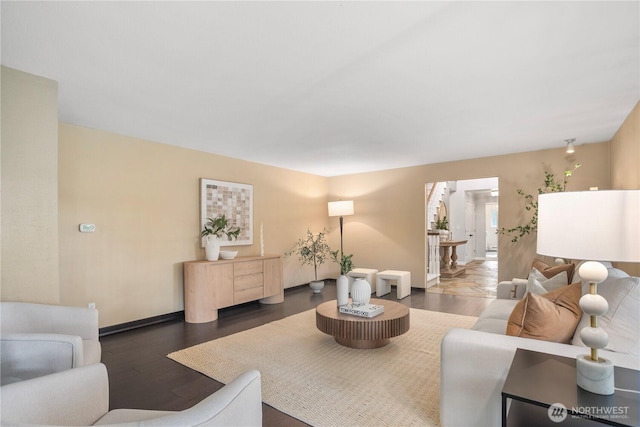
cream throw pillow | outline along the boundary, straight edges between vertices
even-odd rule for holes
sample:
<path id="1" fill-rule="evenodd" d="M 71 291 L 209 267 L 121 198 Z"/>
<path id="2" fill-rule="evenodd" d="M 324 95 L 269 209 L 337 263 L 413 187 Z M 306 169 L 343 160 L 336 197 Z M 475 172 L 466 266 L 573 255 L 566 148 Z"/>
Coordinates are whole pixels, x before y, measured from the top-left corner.
<path id="1" fill-rule="evenodd" d="M 640 277 L 610 277 L 597 286 L 599 294 L 607 300 L 609 307 L 607 312 L 603 315 L 598 317 L 598 327 L 604 329 L 610 338 L 605 350 L 632 354 L 640 356 L 640 301 Z M 580 331 L 590 323 L 589 315 L 583 315 L 574 335 L 572 345 L 584 346 L 580 336 Z M 588 283 L 584 283 L 583 288 L 584 294 L 589 292 Z"/>
<path id="2" fill-rule="evenodd" d="M 562 271 L 549 279 L 535 268 L 533 268 L 529 276 L 526 288 L 526 292 L 530 292 L 541 295 L 552 291 L 567 285 L 568 283 L 568 275 L 566 271 Z"/>

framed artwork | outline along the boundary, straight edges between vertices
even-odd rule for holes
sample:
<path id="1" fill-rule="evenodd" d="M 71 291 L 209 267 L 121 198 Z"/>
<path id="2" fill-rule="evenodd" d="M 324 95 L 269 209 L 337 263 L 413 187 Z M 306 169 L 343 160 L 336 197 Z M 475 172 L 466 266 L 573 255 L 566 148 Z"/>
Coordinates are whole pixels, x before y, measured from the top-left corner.
<path id="1" fill-rule="evenodd" d="M 201 186 L 201 226 L 200 230 L 202 230 L 208 218 L 214 218 L 224 214 L 228 220 L 230 225 L 237 226 L 241 231 L 236 241 L 229 241 L 225 239 L 221 239 L 221 246 L 249 245 L 253 244 L 253 186 L 248 184 L 244 184 L 206 179 L 201 178 L 200 182 Z"/>

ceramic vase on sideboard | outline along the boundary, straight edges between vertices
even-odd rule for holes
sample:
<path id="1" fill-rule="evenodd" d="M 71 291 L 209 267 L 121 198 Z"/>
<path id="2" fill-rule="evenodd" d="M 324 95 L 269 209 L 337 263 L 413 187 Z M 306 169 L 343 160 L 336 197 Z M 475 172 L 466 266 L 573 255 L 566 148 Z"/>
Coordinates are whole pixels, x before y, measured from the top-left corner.
<path id="1" fill-rule="evenodd" d="M 371 296 L 371 287 L 367 280 L 363 278 L 355 278 L 354 282 L 352 286 L 351 293 L 352 302 L 359 305 L 368 304 L 370 300 Z"/>
<path id="2" fill-rule="evenodd" d="M 346 275 L 341 275 L 336 279 L 337 295 L 337 305 L 339 306 L 344 305 L 348 303 L 349 293 L 349 288 L 348 279 Z"/>
<path id="3" fill-rule="evenodd" d="M 218 237 L 209 234 L 206 238 L 205 254 L 208 261 L 214 261 L 218 260 L 220 251 L 220 243 Z"/>

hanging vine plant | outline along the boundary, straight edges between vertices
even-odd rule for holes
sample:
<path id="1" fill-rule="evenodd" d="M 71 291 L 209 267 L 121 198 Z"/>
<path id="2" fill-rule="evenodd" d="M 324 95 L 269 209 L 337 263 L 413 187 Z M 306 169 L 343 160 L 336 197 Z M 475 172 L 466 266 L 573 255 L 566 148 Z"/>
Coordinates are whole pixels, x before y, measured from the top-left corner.
<path id="1" fill-rule="evenodd" d="M 511 237 L 511 242 L 517 242 L 526 235 L 537 232 L 538 216 L 538 200 L 531 194 L 525 193 L 522 189 L 518 189 L 517 193 L 525 199 L 525 210 L 532 213 L 531 217 L 528 223 L 510 228 L 501 227 L 496 233 L 506 235 Z M 569 179 L 572 175 L 582 164 L 577 163 L 573 169 L 564 171 L 564 178 L 561 182 L 556 180 L 555 176 L 552 172 L 545 171 L 544 187 L 537 189 L 537 195 L 548 193 L 557 192 L 562 192 L 566 191 Z"/>

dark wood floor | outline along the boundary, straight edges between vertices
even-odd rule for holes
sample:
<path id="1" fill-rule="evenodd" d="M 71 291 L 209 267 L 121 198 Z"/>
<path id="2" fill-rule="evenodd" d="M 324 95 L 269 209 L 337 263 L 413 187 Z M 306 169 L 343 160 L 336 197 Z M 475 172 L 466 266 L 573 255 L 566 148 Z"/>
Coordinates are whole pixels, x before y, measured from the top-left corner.
<path id="1" fill-rule="evenodd" d="M 102 361 L 107 366 L 110 382 L 110 408 L 133 408 L 167 410 L 180 410 L 190 407 L 220 388 L 222 384 L 167 358 L 168 353 L 194 345 L 242 331 L 310 309 L 325 301 L 336 299 L 335 281 L 328 281 L 321 294 L 313 294 L 307 285 L 285 290 L 285 303 L 266 306 L 256 302 L 221 310 L 217 321 L 201 324 L 190 324 L 183 321 L 172 321 L 102 337 Z M 400 301 L 413 308 L 474 316 L 478 316 L 492 299 L 433 294 L 419 289 L 412 289 L 412 294 Z M 263 403 L 263 422 L 265 426 L 301 426 L 305 424 Z M 382 298 L 396 300 L 395 286 L 391 293 Z"/>

